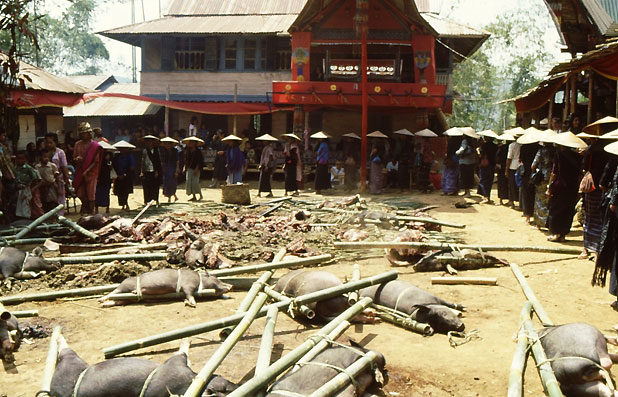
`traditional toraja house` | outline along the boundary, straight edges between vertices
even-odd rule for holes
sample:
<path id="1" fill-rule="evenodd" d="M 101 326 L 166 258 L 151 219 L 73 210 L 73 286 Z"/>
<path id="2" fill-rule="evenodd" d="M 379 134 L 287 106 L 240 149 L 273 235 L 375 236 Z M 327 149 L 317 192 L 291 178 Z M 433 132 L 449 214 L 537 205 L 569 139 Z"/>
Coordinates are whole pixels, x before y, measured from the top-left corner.
<path id="1" fill-rule="evenodd" d="M 471 28 L 440 17 L 434 12 L 434 1 L 418 0 L 418 6 L 411 0 L 362 1 L 348 0 L 315 1 L 291 0 L 258 1 L 254 0 L 174 0 L 164 18 L 106 31 L 102 35 L 142 47 L 141 95 L 160 100 L 167 98 L 176 102 L 176 108 L 188 111 L 170 111 L 170 128 L 186 128 L 192 116 L 191 110 L 206 114 L 201 118 L 211 130 L 220 128 L 231 132 L 236 119 L 238 131 L 254 126 L 277 136 L 292 129 L 294 119 L 297 130 L 309 127 L 313 130 L 325 129 L 337 135 L 361 128 L 360 106 L 361 52 L 357 7 L 365 7 L 368 32 L 368 88 L 369 126 L 386 130 L 401 128 L 419 129 L 434 125 L 441 129 L 441 111 L 450 112 L 452 90 L 449 84 L 453 64 L 472 54 L 488 36 L 487 32 Z M 182 103 L 190 104 L 194 109 L 187 109 Z"/>
<path id="2" fill-rule="evenodd" d="M 24 149 L 28 142 L 33 142 L 42 137 L 49 131 L 61 130 L 63 126 L 63 106 L 72 106 L 78 103 L 89 90 L 66 79 L 56 76 L 25 62 L 21 61 L 19 67 L 18 80 L 14 89 L 10 91 L 7 100 L 9 105 L 18 109 L 18 119 L 19 131 L 7 131 L 9 137 L 19 149 Z M 4 64 L 8 58 L 5 54 L 0 53 L 0 64 Z"/>
<path id="3" fill-rule="evenodd" d="M 545 118 L 557 117 L 564 119 L 575 114 L 579 115 L 586 124 L 604 116 L 618 114 L 617 80 L 618 80 L 618 13 L 618 3 L 612 0 L 546 0 L 550 10 L 566 46 L 566 51 L 574 57 L 571 61 L 559 64 L 552 69 L 547 78 L 536 87 L 513 99 L 516 109 L 524 127 Z"/>

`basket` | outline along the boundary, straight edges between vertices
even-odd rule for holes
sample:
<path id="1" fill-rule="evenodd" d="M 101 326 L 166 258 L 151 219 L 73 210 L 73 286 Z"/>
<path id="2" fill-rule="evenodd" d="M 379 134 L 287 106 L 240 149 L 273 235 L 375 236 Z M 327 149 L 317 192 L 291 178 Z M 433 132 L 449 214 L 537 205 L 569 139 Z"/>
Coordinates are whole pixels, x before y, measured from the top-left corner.
<path id="1" fill-rule="evenodd" d="M 222 186 L 222 203 L 232 204 L 245 205 L 251 204 L 251 201 L 249 189 L 249 184 L 230 184 Z"/>

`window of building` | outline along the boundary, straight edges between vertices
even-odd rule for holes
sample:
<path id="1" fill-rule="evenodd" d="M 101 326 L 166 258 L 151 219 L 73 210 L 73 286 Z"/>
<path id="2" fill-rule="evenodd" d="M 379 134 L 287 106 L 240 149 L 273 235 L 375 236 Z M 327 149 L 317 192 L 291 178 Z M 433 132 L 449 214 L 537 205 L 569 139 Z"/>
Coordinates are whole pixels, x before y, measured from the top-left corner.
<path id="1" fill-rule="evenodd" d="M 225 41 L 225 69 L 236 69 L 237 47 L 237 39 L 226 38 Z"/>
<path id="2" fill-rule="evenodd" d="M 291 50 L 279 50 L 275 52 L 275 70 L 290 70 L 291 68 Z"/>
<path id="3" fill-rule="evenodd" d="M 203 70 L 205 67 L 205 54 L 206 40 L 202 37 L 184 37 L 176 39 L 175 52 L 175 56 L 174 58 L 176 70 Z"/>
<path id="4" fill-rule="evenodd" d="M 244 69 L 247 70 L 255 69 L 256 67 L 257 46 L 258 42 L 254 39 L 245 39 L 244 44 Z"/>

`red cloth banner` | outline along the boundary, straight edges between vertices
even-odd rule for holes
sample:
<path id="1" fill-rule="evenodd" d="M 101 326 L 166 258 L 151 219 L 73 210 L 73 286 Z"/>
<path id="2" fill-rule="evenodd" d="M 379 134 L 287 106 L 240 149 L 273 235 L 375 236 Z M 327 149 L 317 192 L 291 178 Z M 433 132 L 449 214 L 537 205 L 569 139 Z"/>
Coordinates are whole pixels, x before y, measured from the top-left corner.
<path id="1" fill-rule="evenodd" d="M 222 102 L 191 102 L 171 101 L 156 99 L 148 97 L 128 94 L 105 92 L 83 94 L 84 101 L 88 101 L 100 97 L 115 97 L 148 102 L 162 106 L 174 109 L 206 114 L 227 115 L 252 115 L 272 113 L 278 111 L 289 111 L 293 109 L 289 108 L 275 108 L 266 103 Z"/>
<path id="2" fill-rule="evenodd" d="M 82 99 L 82 94 L 74 94 L 54 92 L 42 90 L 12 90 L 6 99 L 9 105 L 20 109 L 44 107 L 48 106 L 57 107 L 69 107 L 77 105 Z"/>

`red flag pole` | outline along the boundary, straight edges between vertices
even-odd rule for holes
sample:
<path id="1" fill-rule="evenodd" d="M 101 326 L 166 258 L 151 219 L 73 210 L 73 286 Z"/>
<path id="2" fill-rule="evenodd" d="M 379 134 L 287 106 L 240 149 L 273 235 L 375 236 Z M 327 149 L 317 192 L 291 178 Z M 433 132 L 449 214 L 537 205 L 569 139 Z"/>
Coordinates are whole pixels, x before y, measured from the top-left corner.
<path id="1" fill-rule="evenodd" d="M 367 79 L 368 62 L 367 59 L 367 48 L 368 12 L 368 4 L 369 0 L 362 2 L 361 33 L 361 79 L 362 101 L 362 130 L 361 135 L 362 139 L 361 144 L 361 153 L 360 188 L 361 192 L 366 192 L 367 172 L 367 140 L 368 118 L 368 102 Z"/>

